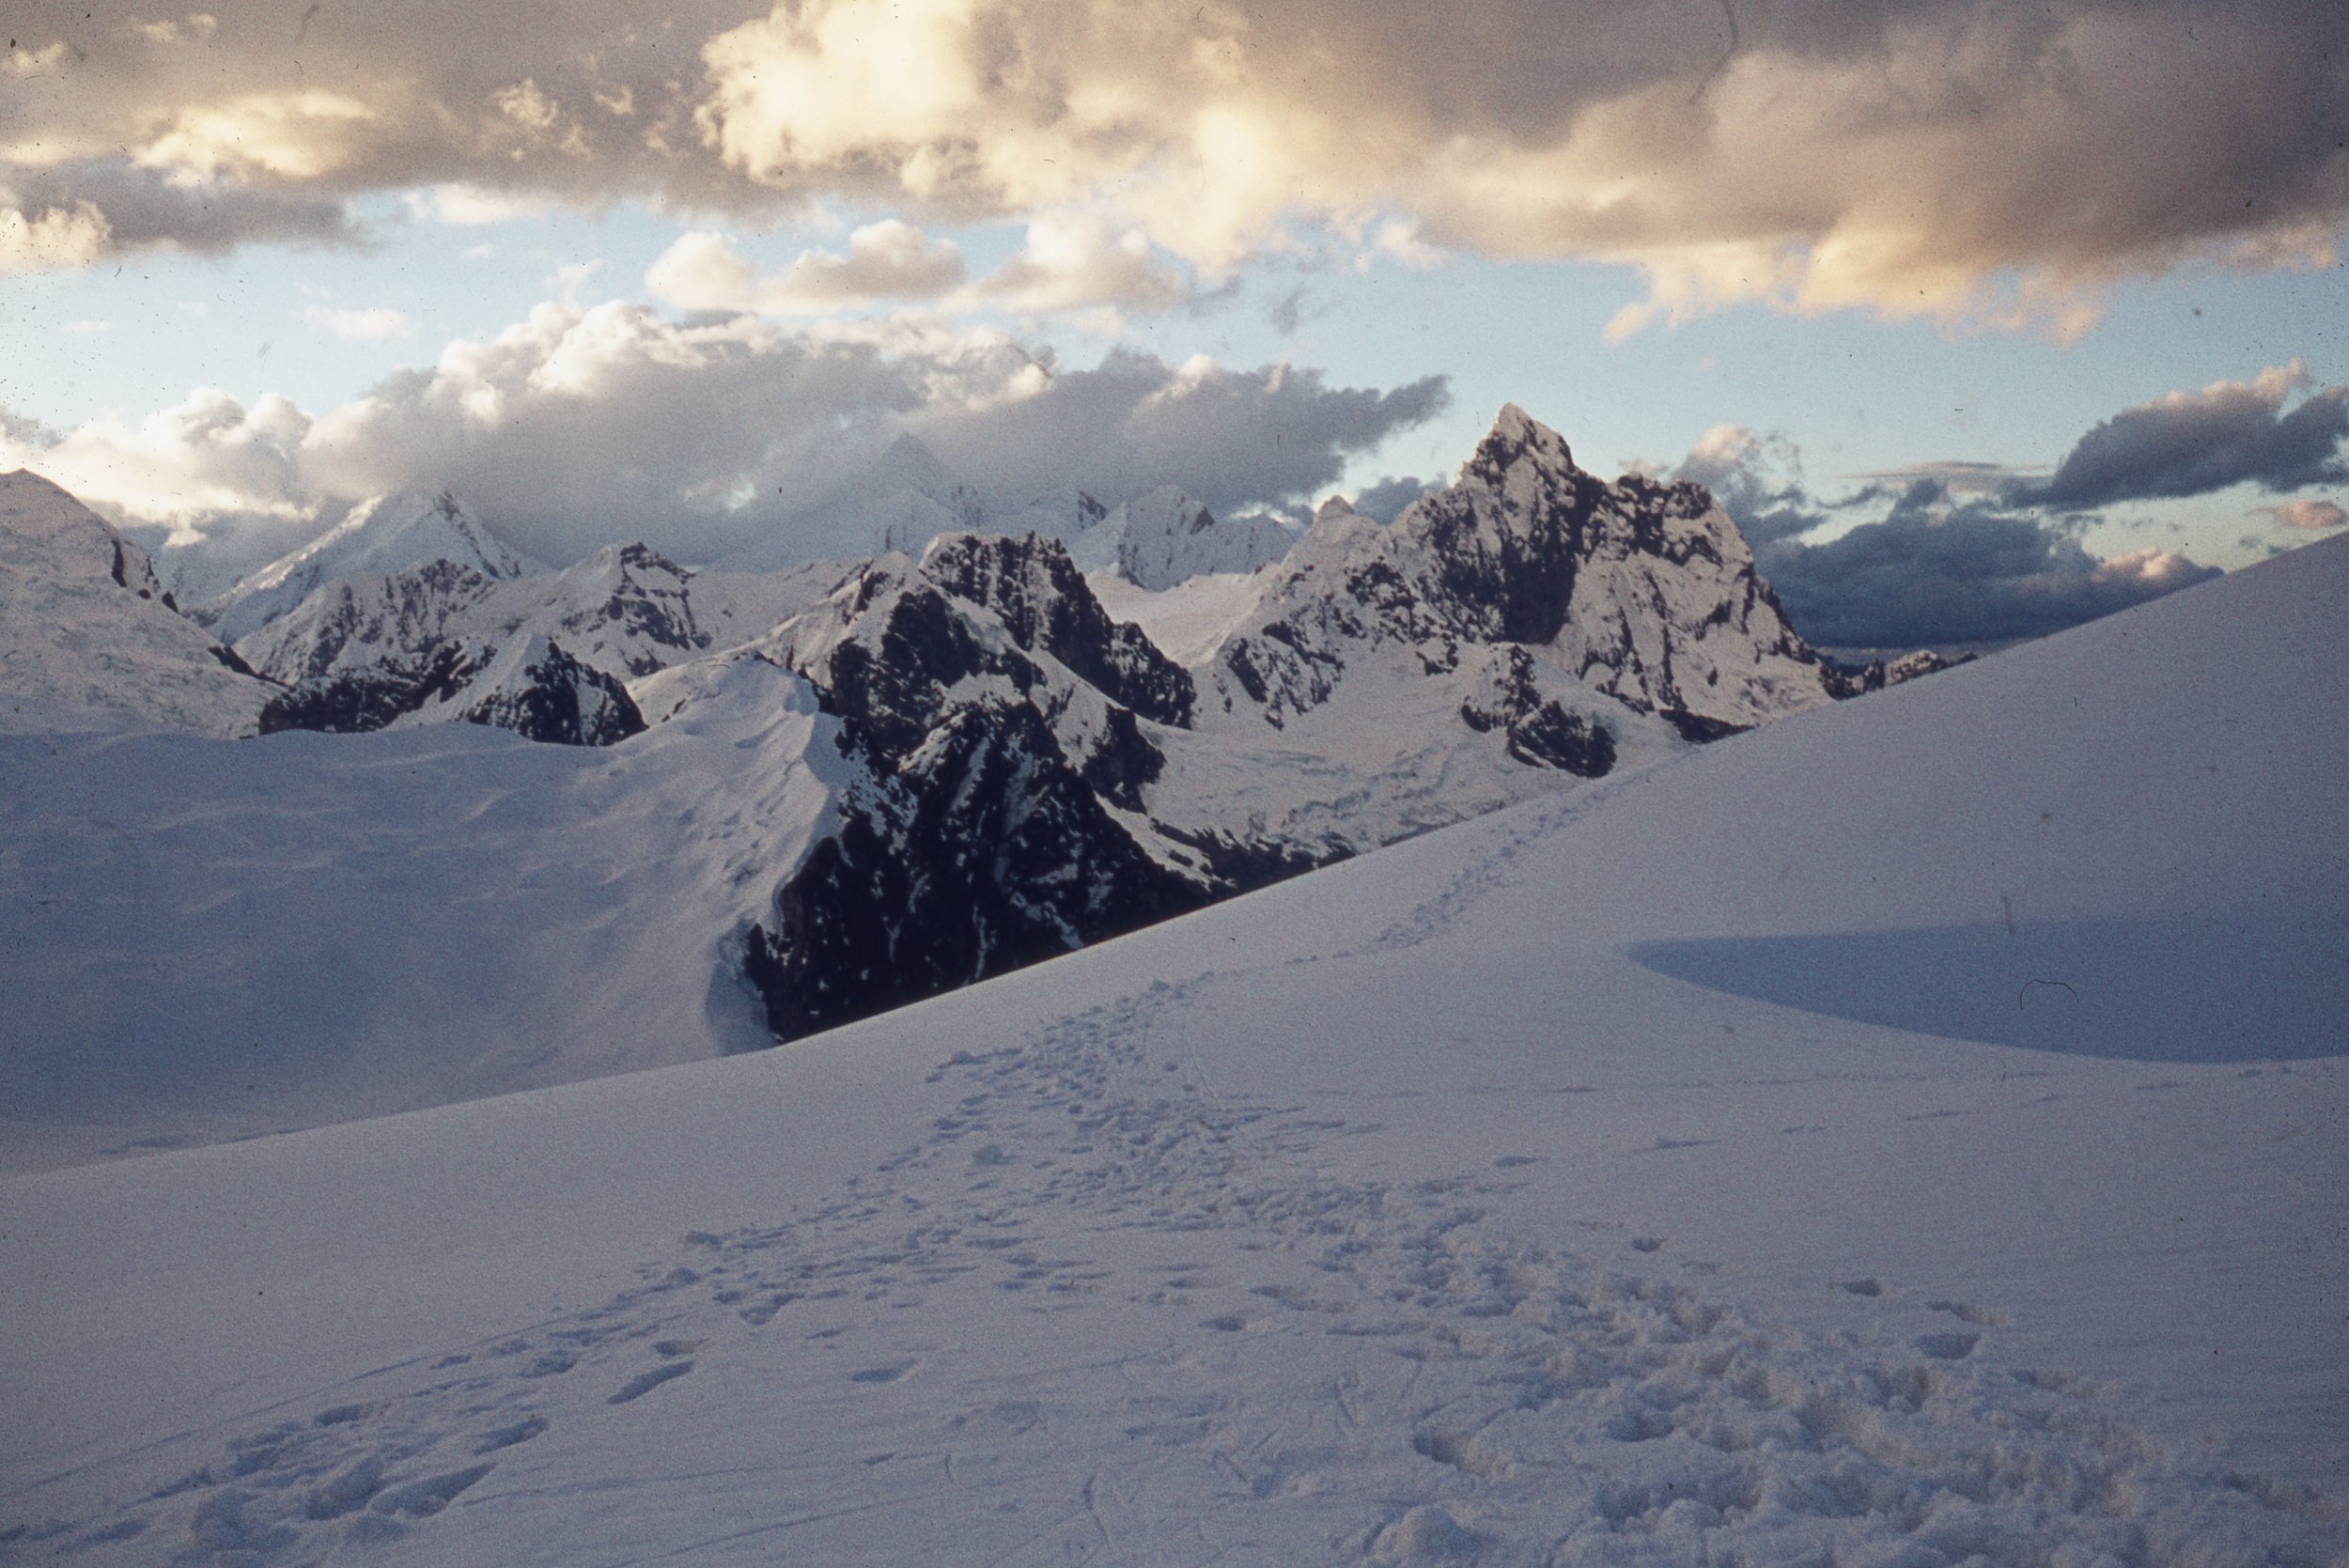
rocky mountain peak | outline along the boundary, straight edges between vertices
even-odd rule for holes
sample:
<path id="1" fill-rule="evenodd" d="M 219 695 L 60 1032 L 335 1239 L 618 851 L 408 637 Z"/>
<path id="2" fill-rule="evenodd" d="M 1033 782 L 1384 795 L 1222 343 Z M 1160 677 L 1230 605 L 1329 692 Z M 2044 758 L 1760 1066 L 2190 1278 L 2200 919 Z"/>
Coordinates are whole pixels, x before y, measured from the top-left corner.
<path id="1" fill-rule="evenodd" d="M 1634 711 L 1665 717 L 1691 737 L 1709 737 L 1832 699 L 1835 687 L 1817 656 L 1791 630 L 1734 524 L 1701 488 L 1632 478 L 1610 486 L 1575 466 L 1564 439 L 1511 404 L 1449 488 L 1423 496 L 1385 529 L 1326 510 L 1251 617 L 1218 652 L 1219 683 L 1230 706 L 1244 703 L 1276 725 L 1321 705 L 1366 660 L 1432 675 L 1460 668 L 1464 648 L 1510 644 L 1539 651 L 1548 666 Z"/>
<path id="2" fill-rule="evenodd" d="M 1476 477 L 1500 484 L 1509 470 L 1528 458 L 1551 471 L 1576 470 L 1569 445 L 1558 432 L 1535 420 L 1517 405 L 1507 402 L 1499 412 L 1494 423 L 1462 469 L 1461 478 Z"/>

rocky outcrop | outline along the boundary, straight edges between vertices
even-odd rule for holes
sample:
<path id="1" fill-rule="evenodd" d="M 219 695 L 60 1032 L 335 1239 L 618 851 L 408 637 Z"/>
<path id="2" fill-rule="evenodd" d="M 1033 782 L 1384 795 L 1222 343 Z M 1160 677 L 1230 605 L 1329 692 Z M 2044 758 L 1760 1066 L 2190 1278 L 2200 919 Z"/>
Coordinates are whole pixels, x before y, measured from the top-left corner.
<path id="1" fill-rule="evenodd" d="M 483 722 L 566 744 L 609 745 L 645 727 L 624 682 L 705 652 L 712 641 L 690 596 L 693 575 L 640 544 L 609 547 L 566 571 L 514 581 L 493 581 L 475 567 L 439 558 L 391 575 L 364 574 L 328 583 L 246 640 L 241 649 L 264 674 L 288 687 L 262 715 L 264 731 L 303 728 L 347 733 L 378 729 L 410 718 Z"/>

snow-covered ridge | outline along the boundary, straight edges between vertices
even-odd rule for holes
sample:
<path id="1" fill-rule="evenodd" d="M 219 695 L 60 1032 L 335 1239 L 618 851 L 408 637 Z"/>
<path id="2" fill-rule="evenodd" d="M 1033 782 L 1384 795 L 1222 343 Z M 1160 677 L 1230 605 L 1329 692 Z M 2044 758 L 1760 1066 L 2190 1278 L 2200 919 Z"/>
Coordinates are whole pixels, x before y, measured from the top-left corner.
<path id="1" fill-rule="evenodd" d="M 321 585 L 294 609 L 246 638 L 239 650 L 256 668 L 290 688 L 264 716 L 265 727 L 364 731 L 398 723 L 459 719 L 479 722 L 527 710 L 473 690 L 506 649 L 534 641 L 594 672 L 610 690 L 600 701 L 625 706 L 624 682 L 756 635 L 822 594 L 841 569 L 826 565 L 714 580 L 688 571 L 642 545 L 612 545 L 564 571 L 501 581 L 443 558 L 390 575 L 361 574 Z M 632 730 L 625 723 L 590 726 L 586 733 L 617 738 Z"/>
<path id="2" fill-rule="evenodd" d="M 154 727 L 221 737 L 252 735 L 272 689 L 204 629 L 177 612 L 144 551 L 55 484 L 22 470 L 0 476 L 0 729 Z"/>

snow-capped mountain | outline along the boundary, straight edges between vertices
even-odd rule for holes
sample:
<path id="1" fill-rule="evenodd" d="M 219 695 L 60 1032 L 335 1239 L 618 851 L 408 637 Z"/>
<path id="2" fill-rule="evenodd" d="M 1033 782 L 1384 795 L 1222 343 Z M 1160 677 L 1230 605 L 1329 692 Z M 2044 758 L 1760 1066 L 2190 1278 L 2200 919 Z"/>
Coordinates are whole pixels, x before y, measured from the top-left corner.
<path id="1" fill-rule="evenodd" d="M 1110 509 L 1087 491 L 1071 487 L 1020 503 L 1007 504 L 989 510 L 988 530 L 1014 536 L 1033 534 L 1071 545 L 1103 521 Z"/>
<path id="2" fill-rule="evenodd" d="M 496 723 L 495 716 L 535 711 L 529 704 L 491 700 L 484 682 L 506 650 L 534 641 L 592 674 L 602 705 L 630 718 L 577 732 L 598 744 L 633 733 L 633 709 L 621 688 L 625 681 L 754 636 L 815 598 L 837 578 L 840 568 L 820 565 L 780 573 L 733 575 L 694 594 L 696 576 L 639 544 L 610 546 L 564 571 L 502 581 L 443 558 L 391 575 L 362 574 L 322 585 L 292 611 L 245 638 L 240 652 L 260 671 L 289 688 L 262 718 L 266 729 L 311 728 L 347 733 L 438 719 Z M 522 669 L 557 668 L 541 657 L 524 660 Z"/>
<path id="3" fill-rule="evenodd" d="M 770 662 L 805 679 L 820 710 L 836 721 L 837 763 L 812 762 L 835 779 L 829 827 L 775 889 L 766 916 L 749 935 L 745 968 L 780 1038 L 810 1032 L 1112 936 L 1328 858 L 1187 832 L 1149 814 L 1146 796 L 1166 768 L 1165 745 L 1192 720 L 1193 681 L 1132 628 L 1110 621 L 1057 540 L 956 534 L 933 540 L 918 565 L 896 553 L 870 562 L 817 606 L 744 648 L 636 683 L 641 708 L 661 722 L 688 712 L 725 667 L 746 660 Z"/>
<path id="4" fill-rule="evenodd" d="M 1418 500 L 1390 525 L 1325 506 L 1250 615 L 1218 651 L 1208 678 L 1223 711 L 1247 710 L 1278 728 L 1330 701 L 1343 684 L 1375 668 L 1380 679 L 1450 674 L 1483 648 L 1517 648 L 1528 660 L 1510 660 L 1512 702 L 1533 712 L 1554 699 L 1536 693 L 1545 679 L 1563 679 L 1668 722 L 1692 740 L 1712 738 L 1833 700 L 1843 688 L 1787 622 L 1734 523 L 1701 487 L 1627 476 L 1610 485 L 1577 468 L 1563 438 L 1508 405 L 1451 487 Z"/>
<path id="5" fill-rule="evenodd" d="M 174 729 L 222 737 L 252 735 L 272 689 L 202 628 L 178 612 L 144 551 L 55 484 L 22 469 L 0 476 L 0 725 L 19 730 L 93 723 Z"/>
<path id="6" fill-rule="evenodd" d="M 645 723 L 621 681 L 604 671 L 573 657 L 544 635 L 536 633 L 510 642 L 462 691 L 462 722 L 512 730 L 533 740 L 568 745 L 610 746 L 644 731 Z"/>
<path id="7" fill-rule="evenodd" d="M 234 644 L 294 608 L 319 587 L 335 580 L 360 574 L 390 575 L 438 560 L 453 563 L 493 580 L 512 579 L 543 568 L 506 546 L 444 491 L 435 495 L 406 491 L 362 502 L 326 534 L 242 579 L 223 595 L 197 609 L 196 613 L 222 641 Z"/>
<path id="8" fill-rule="evenodd" d="M 1250 572 L 1283 558 L 1298 541 L 1298 532 L 1271 517 L 1256 514 L 1222 522 L 1174 486 L 1161 487 L 1116 507 L 1069 543 L 1072 556 L 1085 572 L 1111 570 L 1145 591 L 1162 592 L 1196 576 Z"/>

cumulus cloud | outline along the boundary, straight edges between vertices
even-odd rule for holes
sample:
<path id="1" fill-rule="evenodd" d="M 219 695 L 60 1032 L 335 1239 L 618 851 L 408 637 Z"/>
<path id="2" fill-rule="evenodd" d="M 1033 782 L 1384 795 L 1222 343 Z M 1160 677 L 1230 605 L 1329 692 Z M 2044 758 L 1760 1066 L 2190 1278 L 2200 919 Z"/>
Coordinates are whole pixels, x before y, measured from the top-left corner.
<path id="1" fill-rule="evenodd" d="M 1008 262 L 967 290 L 957 304 L 989 303 L 1015 311 L 1038 313 L 1088 306 L 1162 307 L 1183 301 L 1191 291 L 1185 277 L 1160 261 L 1145 233 L 1140 227 L 1116 225 L 1097 214 L 1051 213 L 1030 222 L 1024 245 Z"/>
<path id="2" fill-rule="evenodd" d="M 529 0 L 459 18 L 419 0 L 326 9 L 299 30 L 262 0 L 219 4 L 211 37 L 34 0 L 6 64 L 22 106 L 0 141 L 0 165 L 68 172 L 48 205 L 17 209 L 19 264 L 66 264 L 133 241 L 94 170 L 106 163 L 269 200 L 337 202 L 365 191 L 447 185 L 588 205 L 642 197 L 679 210 L 773 215 L 830 195 L 900 208 L 910 221 L 1019 218 L 1082 210 L 1214 274 L 1321 225 L 1416 265 L 1448 252 L 1618 261 L 1644 274 L 1648 296 L 1616 320 L 1618 334 L 1735 302 L 2081 329 L 2109 282 L 2200 260 L 2264 268 L 2328 260 L 2349 212 L 2338 159 L 2349 124 L 2337 8 L 2297 0 L 2016 7 L 2000 0 L 1790 0 L 1729 17 L 1706 6 L 1627 8 L 1593 0 L 1361 0 L 1338 19 L 1324 1 L 790 0 L 678 0 L 655 22 L 621 0 Z"/>
<path id="3" fill-rule="evenodd" d="M 2198 392 L 2176 392 L 2116 414 L 2083 435 L 2044 483 L 2015 486 L 2014 500 L 2070 510 L 2088 509 L 2124 500 L 2198 495 L 2248 482 L 2276 493 L 2349 478 L 2340 449 L 2349 435 L 2349 386 L 2326 386 L 2286 412 L 2285 403 L 2310 380 L 2297 359 L 2284 366 L 2265 368 L 2248 382 L 2217 381 Z"/>
<path id="4" fill-rule="evenodd" d="M 1201 358 L 1179 365 L 1125 349 L 1091 368 L 1066 369 L 1003 334 L 902 319 L 795 330 L 751 315 L 676 323 L 643 304 L 609 303 L 589 308 L 549 303 L 490 340 L 451 342 L 434 364 L 396 372 L 358 399 L 313 417 L 276 396 L 246 409 L 226 392 L 206 392 L 135 425 L 103 420 L 65 434 L 0 423 L 0 466 L 31 465 L 126 521 L 168 533 L 166 554 L 218 578 L 223 558 L 252 566 L 360 497 L 400 489 L 451 489 L 521 548 L 560 564 L 612 541 L 641 539 L 691 561 L 754 536 L 790 544 L 808 509 L 855 477 L 899 432 L 912 431 L 983 492 L 1019 500 L 1074 486 L 1113 502 L 1171 482 L 1220 509 L 1278 503 L 1330 484 L 1350 458 L 1439 409 L 1446 391 L 1438 378 L 1386 391 L 1329 386 L 1309 369 L 1231 369 Z"/>
<path id="5" fill-rule="evenodd" d="M 879 300 L 938 294 L 962 282 L 966 272 L 959 252 L 949 242 L 929 241 L 912 226 L 892 218 L 853 230 L 845 255 L 807 249 L 784 272 L 762 276 L 728 240 L 711 232 L 694 231 L 680 238 L 656 260 L 646 273 L 646 286 L 657 299 L 688 310 L 747 311 L 774 315 L 817 314 Z"/>
<path id="6" fill-rule="evenodd" d="M 647 271 L 646 282 L 654 298 L 686 310 L 754 312 L 772 316 L 817 315 L 886 300 L 923 299 L 950 313 L 992 308 L 1025 314 L 1098 307 L 1163 308 L 1191 297 L 1190 281 L 1163 261 L 1141 229 L 1112 225 L 1096 215 L 1053 212 L 1031 221 L 1023 247 L 992 273 L 968 283 L 958 249 L 894 218 L 860 227 L 850 235 L 846 255 L 809 249 L 780 272 L 762 274 L 729 239 L 699 230 L 678 239 Z"/>
<path id="7" fill-rule="evenodd" d="M 1745 427 L 1719 426 L 1704 431 L 1672 477 L 1697 483 L 1710 489 L 1757 549 L 1810 532 L 1829 520 L 1831 509 L 1805 489 L 1798 450 L 1782 435 L 1763 436 Z"/>
<path id="8" fill-rule="evenodd" d="M 107 252 L 112 231 L 102 212 L 85 200 L 68 206 L 28 210 L 21 203 L 0 203 L 0 272 L 28 272 L 86 266 Z"/>
<path id="9" fill-rule="evenodd" d="M 2319 530 L 2339 527 L 2349 521 L 2349 515 L 2341 505 L 2326 499 L 2304 499 L 2260 508 L 2263 512 L 2287 527 L 2303 530 Z"/>
<path id="10" fill-rule="evenodd" d="M 1388 391 L 1329 387 L 1317 371 L 1283 366 L 1249 371 L 1228 369 L 1201 355 L 1174 367 L 1150 354 L 1116 348 L 1095 369 L 1054 373 L 1047 366 L 1016 395 L 928 412 L 908 422 L 941 458 L 988 492 L 1034 495 L 1072 485 L 1114 503 L 1165 484 L 1174 484 L 1219 513 L 1310 495 L 1336 481 L 1347 458 L 1439 412 L 1449 401 L 1446 380 L 1431 376 Z"/>

